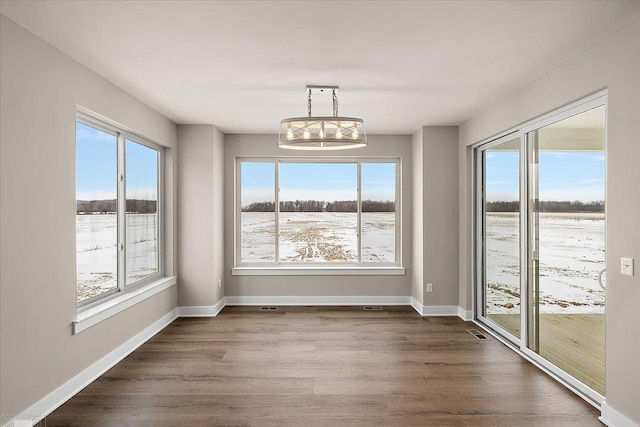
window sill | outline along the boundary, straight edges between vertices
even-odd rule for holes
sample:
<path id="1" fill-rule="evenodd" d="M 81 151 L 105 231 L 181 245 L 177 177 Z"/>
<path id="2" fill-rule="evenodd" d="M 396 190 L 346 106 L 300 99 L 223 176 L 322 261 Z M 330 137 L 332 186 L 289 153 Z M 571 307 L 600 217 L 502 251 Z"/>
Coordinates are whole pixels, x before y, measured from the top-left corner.
<path id="1" fill-rule="evenodd" d="M 176 284 L 176 276 L 164 277 L 134 290 L 125 292 L 98 305 L 77 314 L 77 318 L 73 323 L 73 335 L 77 334 L 100 322 L 109 318 L 134 305 Z"/>
<path id="2" fill-rule="evenodd" d="M 236 267 L 231 269 L 232 275 L 239 276 L 352 276 L 350 275 L 363 276 L 394 275 L 405 275 L 405 268 L 396 266 L 386 267 L 308 267 Z"/>

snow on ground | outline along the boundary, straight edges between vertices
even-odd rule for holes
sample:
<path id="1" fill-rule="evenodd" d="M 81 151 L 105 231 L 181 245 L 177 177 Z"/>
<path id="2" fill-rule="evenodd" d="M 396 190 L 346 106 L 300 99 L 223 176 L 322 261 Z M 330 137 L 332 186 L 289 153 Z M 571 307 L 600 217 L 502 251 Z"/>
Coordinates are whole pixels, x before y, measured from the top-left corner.
<path id="1" fill-rule="evenodd" d="M 357 262 L 357 213 L 348 213 L 320 212 L 316 213 L 289 213 L 281 212 L 280 217 L 280 262 Z M 242 221 L 241 258 L 243 262 L 275 262 L 275 213 L 242 212 Z M 362 262 L 395 262 L 395 213 L 363 213 L 361 217 L 362 223 Z"/>
<path id="2" fill-rule="evenodd" d="M 605 294 L 597 282 L 598 273 L 605 267 L 605 243 L 604 214 L 596 213 L 540 213 L 540 313 L 604 313 L 605 303 Z M 519 313 L 520 307 L 518 220 L 518 213 L 488 213 L 486 230 L 487 298 L 487 314 L 510 313 Z"/>
<path id="3" fill-rule="evenodd" d="M 396 213 L 361 213 L 362 243 L 362 249 L 361 258 L 362 262 L 376 262 L 395 263 L 395 242 L 396 236 L 395 221 Z"/>
<path id="4" fill-rule="evenodd" d="M 241 212 L 241 258 L 242 262 L 275 262 L 275 212 Z"/>
<path id="5" fill-rule="evenodd" d="M 541 313 L 604 313 L 605 295 L 597 282 L 598 273 L 604 268 L 604 214 L 579 214 L 541 213 L 540 218 L 540 291 Z M 282 261 L 295 262 L 357 262 L 357 215 L 353 213 L 324 213 L 280 213 L 280 256 Z M 487 218 L 487 298 L 488 314 L 518 313 L 520 308 L 518 221 L 518 213 L 488 213 Z M 117 287 L 117 254 L 116 215 L 106 215 L 77 215 L 77 277 L 79 301 Z M 128 216 L 127 239 L 127 279 L 128 283 L 157 273 L 157 223 L 155 214 L 132 214 Z M 246 212 L 242 214 L 242 262 L 275 262 L 275 214 Z M 362 213 L 362 262 L 395 262 L 395 213 Z"/>
<path id="6" fill-rule="evenodd" d="M 334 213 L 326 212 L 310 213 L 296 212 L 296 213 L 280 213 L 280 261 L 288 262 L 357 262 L 357 213 Z"/>
<path id="7" fill-rule="evenodd" d="M 81 301 L 104 292 L 117 288 L 117 220 L 115 214 L 101 214 L 93 215 L 76 215 L 76 262 L 77 300 Z M 126 264 L 127 276 L 127 284 L 154 274 L 158 271 L 157 234 L 157 214 L 127 214 L 127 260 Z"/>

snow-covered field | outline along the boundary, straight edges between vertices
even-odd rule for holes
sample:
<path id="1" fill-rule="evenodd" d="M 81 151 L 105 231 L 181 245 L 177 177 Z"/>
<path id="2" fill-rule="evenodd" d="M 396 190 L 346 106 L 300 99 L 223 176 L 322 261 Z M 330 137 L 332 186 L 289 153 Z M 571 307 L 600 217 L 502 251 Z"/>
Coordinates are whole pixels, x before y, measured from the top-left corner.
<path id="1" fill-rule="evenodd" d="M 77 299 L 80 301 L 117 287 L 117 230 L 115 214 L 102 214 L 92 215 L 76 215 L 76 255 Z M 157 214 L 128 214 L 126 231 L 127 251 L 127 258 L 126 267 L 128 284 L 158 272 L 157 220 Z"/>
<path id="2" fill-rule="evenodd" d="M 285 262 L 357 262 L 357 215 L 353 213 L 320 212 L 316 213 L 282 213 L 280 215 L 280 261 Z M 243 212 L 241 216 L 242 220 L 242 229 L 241 256 L 243 262 L 275 262 L 275 213 Z M 362 262 L 395 262 L 395 213 L 363 213 L 361 217 L 362 223 Z"/>
<path id="3" fill-rule="evenodd" d="M 542 213 L 540 217 L 540 293 L 542 313 L 604 313 L 605 295 L 597 282 L 598 273 L 604 268 L 604 214 Z M 280 213 L 280 256 L 282 261 L 297 262 L 355 262 L 357 258 L 357 216 L 353 213 Z M 518 228 L 518 217 L 516 213 L 488 213 L 487 218 L 487 314 L 519 313 Z M 79 301 L 116 287 L 117 274 L 116 215 L 77 215 L 77 277 Z M 127 241 L 127 280 L 129 282 L 157 273 L 157 223 L 155 214 L 128 214 Z M 242 262 L 275 262 L 275 214 L 246 212 L 242 214 Z M 395 262 L 395 213 L 362 213 L 362 261 L 367 262 Z"/>
<path id="4" fill-rule="evenodd" d="M 604 214 L 596 213 L 540 213 L 540 313 L 604 313 L 605 305 L 605 294 L 597 282 L 598 273 L 605 267 L 605 241 Z M 487 298 L 487 314 L 516 313 L 520 311 L 519 257 L 518 236 L 518 213 L 488 213 L 486 230 Z"/>

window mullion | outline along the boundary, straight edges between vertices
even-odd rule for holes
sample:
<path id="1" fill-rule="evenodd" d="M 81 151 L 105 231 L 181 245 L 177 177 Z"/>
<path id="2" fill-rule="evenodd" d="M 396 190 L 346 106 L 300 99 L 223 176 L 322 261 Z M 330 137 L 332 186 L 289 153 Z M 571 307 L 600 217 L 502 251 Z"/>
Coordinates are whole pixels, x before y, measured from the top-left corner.
<path id="1" fill-rule="evenodd" d="M 280 190 L 279 177 L 280 161 L 274 162 L 275 184 L 275 205 L 274 209 L 275 213 L 275 260 L 276 264 L 280 264 L 279 247 L 279 230 L 280 226 L 279 217 L 279 208 Z"/>
<path id="2" fill-rule="evenodd" d="M 242 164 L 240 159 L 236 158 L 235 169 L 236 186 L 234 191 L 236 196 L 235 199 L 235 218 L 234 231 L 235 235 L 234 248 L 234 265 L 237 266 L 241 261 L 242 231 L 243 233 L 242 222 L 242 179 Z"/>
<path id="3" fill-rule="evenodd" d="M 165 265 L 164 260 L 165 250 L 164 243 L 165 239 L 164 232 L 164 185 L 163 181 L 164 175 L 164 151 L 158 151 L 157 160 L 157 179 L 156 183 L 157 189 L 157 208 L 157 217 L 156 221 L 157 227 L 157 249 L 158 247 L 157 256 L 158 273 L 162 276 L 165 276 Z"/>
<path id="4" fill-rule="evenodd" d="M 401 257 L 402 253 L 401 243 L 402 245 L 402 237 L 401 202 L 402 191 L 401 184 L 401 173 L 400 160 L 395 160 L 395 198 L 394 202 L 395 218 L 395 263 L 400 266 L 402 259 Z"/>
<path id="5" fill-rule="evenodd" d="M 358 161 L 357 164 L 357 260 L 358 264 L 362 264 L 361 255 L 362 250 L 361 245 L 362 240 L 361 225 L 361 161 Z"/>
<path id="6" fill-rule="evenodd" d="M 118 182 L 117 191 L 117 224 L 118 246 L 117 275 L 118 287 L 120 291 L 124 291 L 126 284 L 126 185 L 125 166 L 126 168 L 125 138 L 123 134 L 119 132 L 117 144 L 117 178 Z"/>

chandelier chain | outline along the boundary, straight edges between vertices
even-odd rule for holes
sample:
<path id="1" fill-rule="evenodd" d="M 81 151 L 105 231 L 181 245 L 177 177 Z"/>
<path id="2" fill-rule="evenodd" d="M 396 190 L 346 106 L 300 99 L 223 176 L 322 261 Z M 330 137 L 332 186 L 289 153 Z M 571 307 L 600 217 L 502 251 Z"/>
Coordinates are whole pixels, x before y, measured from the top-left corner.
<path id="1" fill-rule="evenodd" d="M 308 91 L 308 117 L 311 117 L 312 115 L 312 105 L 311 107 L 312 101 L 311 99 L 312 95 L 312 91 L 310 88 Z"/>
<path id="2" fill-rule="evenodd" d="M 336 117 L 338 116 L 338 100 L 335 89 L 333 90 L 332 91 L 333 109 L 333 116 Z"/>

